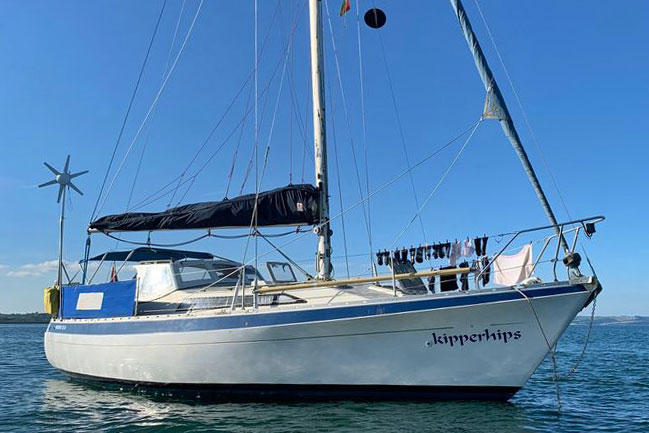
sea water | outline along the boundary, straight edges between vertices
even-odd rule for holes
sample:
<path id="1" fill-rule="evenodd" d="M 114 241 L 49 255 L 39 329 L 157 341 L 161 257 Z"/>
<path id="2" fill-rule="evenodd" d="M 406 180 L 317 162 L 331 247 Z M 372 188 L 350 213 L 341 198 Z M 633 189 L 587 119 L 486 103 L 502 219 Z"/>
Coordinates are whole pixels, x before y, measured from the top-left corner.
<path id="1" fill-rule="evenodd" d="M 578 370 L 571 376 L 558 381 L 561 406 L 559 413 L 551 360 L 547 359 L 521 391 L 509 403 L 479 402 L 359 402 L 244 403 L 236 402 L 206 403 L 199 400 L 185 400 L 133 390 L 105 389 L 68 379 L 48 364 L 43 351 L 44 325 L 0 325 L 0 432 L 257 432 L 442 432 L 587 432 L 649 432 L 649 327 L 626 325 L 594 326 L 587 352 Z M 558 374 L 565 376 L 582 351 L 588 326 L 572 325 L 560 342 L 557 356 Z"/>

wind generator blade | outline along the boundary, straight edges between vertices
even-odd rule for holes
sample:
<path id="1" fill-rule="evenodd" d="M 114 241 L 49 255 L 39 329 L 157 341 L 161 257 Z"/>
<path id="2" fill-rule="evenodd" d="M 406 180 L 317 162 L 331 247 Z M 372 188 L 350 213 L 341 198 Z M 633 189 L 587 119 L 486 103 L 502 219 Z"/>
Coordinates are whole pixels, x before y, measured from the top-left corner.
<path id="1" fill-rule="evenodd" d="M 60 203 L 61 197 L 62 197 L 65 186 L 64 185 L 60 185 L 58 194 L 57 203 Z"/>
<path id="2" fill-rule="evenodd" d="M 57 183 L 56 179 L 49 181 L 39 185 L 37 186 L 40 188 L 47 186 L 52 185 Z"/>
<path id="3" fill-rule="evenodd" d="M 70 174 L 70 179 L 72 179 L 87 173 L 90 171 L 88 170 L 86 170 L 84 171 L 72 174 Z"/>
<path id="4" fill-rule="evenodd" d="M 62 173 L 59 172 L 53 167 L 46 162 L 44 162 L 44 165 L 54 174 L 58 176 Z"/>
<path id="5" fill-rule="evenodd" d="M 83 195 L 82 191 L 75 186 L 71 181 L 70 183 L 69 181 L 68 186 L 81 195 Z"/>
<path id="6" fill-rule="evenodd" d="M 66 173 L 68 173 L 70 159 L 70 155 L 68 155 L 66 159 L 66 160 L 63 172 Z"/>

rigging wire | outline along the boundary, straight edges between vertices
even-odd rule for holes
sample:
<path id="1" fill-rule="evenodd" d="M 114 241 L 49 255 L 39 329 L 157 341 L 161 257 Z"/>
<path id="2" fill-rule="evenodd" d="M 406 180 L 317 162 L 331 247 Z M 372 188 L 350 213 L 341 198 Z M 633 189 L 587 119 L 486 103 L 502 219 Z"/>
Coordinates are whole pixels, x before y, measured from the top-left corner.
<path id="1" fill-rule="evenodd" d="M 175 180 L 179 180 L 170 202 L 171 203 L 176 193 L 178 188 L 184 184 L 182 180 L 216 132 L 238 99 L 248 83 L 253 80 L 255 71 L 252 70 L 235 95 L 231 102 L 201 145 L 185 168 Z M 266 35 L 260 51 L 260 56 L 263 55 L 265 47 L 270 35 L 270 30 Z M 278 2 L 271 19 L 271 28 L 274 23 L 277 16 L 277 12 L 279 7 L 279 2 Z M 195 178 L 190 181 L 190 185 L 187 189 L 178 203 L 182 202 L 182 201 L 189 191 L 194 181 Z M 244 113 L 244 121 L 241 126 L 243 127 L 249 111 L 247 109 Z"/>
<path id="2" fill-rule="evenodd" d="M 474 0 L 475 4 L 488 35 L 516 101 L 524 120 L 525 124 L 540 155 L 545 169 L 549 175 L 555 190 L 566 213 L 569 219 L 573 219 L 554 174 L 550 167 L 544 152 L 532 128 L 531 123 L 524 108 L 520 97 L 514 85 L 513 81 L 487 21 L 478 0 Z M 593 305 L 591 313 L 590 322 L 581 354 L 566 376 L 563 378 L 568 378 L 576 371 L 584 357 L 590 339 L 591 331 L 596 305 L 596 297 L 592 301 Z M 552 357 L 559 409 L 561 408 L 561 403 L 559 393 L 558 382 L 559 378 L 556 369 L 555 354 L 553 349 Z M 584 243 L 580 239 L 579 243 L 589 264 L 590 260 Z M 595 273 L 591 266 L 594 275 Z"/>
<path id="3" fill-rule="evenodd" d="M 335 171 L 338 189 L 338 196 L 340 209 L 344 209 L 342 189 L 343 188 L 340 176 L 340 171 L 341 171 L 339 162 L 337 140 L 335 126 L 335 107 L 334 100 L 330 88 L 330 84 L 327 80 L 328 91 L 331 108 L 331 119 L 335 169 Z M 341 215 L 341 224 L 343 235 L 343 244 L 347 278 L 350 279 L 350 274 L 346 228 L 344 215 Z"/>
<path id="4" fill-rule="evenodd" d="M 144 156 L 147 148 L 150 142 L 151 132 L 153 128 L 153 123 L 157 109 L 157 105 L 153 113 L 147 134 L 140 156 L 127 201 L 126 210 L 129 208 L 132 200 L 135 188 L 140 172 Z M 183 15 L 186 0 L 183 0 L 175 27 L 165 66 L 162 74 L 160 86 L 161 86 L 168 71 L 180 25 Z"/>
<path id="5" fill-rule="evenodd" d="M 258 154 L 258 141 L 259 133 L 258 124 L 256 124 L 255 137 L 255 202 L 249 230 L 249 235 L 246 242 L 243 254 L 242 263 L 245 261 L 249 247 L 251 237 L 254 237 L 254 256 L 252 262 L 257 270 L 259 257 L 258 250 L 258 237 L 256 236 L 258 223 L 258 202 L 261 185 L 267 167 L 276 118 L 288 64 L 291 45 L 289 40 L 285 47 L 284 65 L 283 66 L 276 100 L 270 127 L 269 134 L 265 149 L 262 169 L 259 173 Z M 255 0 L 255 27 L 257 27 L 257 0 Z M 245 284 L 242 283 L 242 308 L 245 292 Z M 235 288 L 235 296 L 233 296 L 232 308 L 234 308 L 234 302 L 238 288 Z M 255 70 L 258 70 L 257 57 L 255 57 Z M 255 286 L 257 281 L 255 278 Z"/>
<path id="6" fill-rule="evenodd" d="M 360 197 L 363 198 L 364 194 L 362 184 L 352 132 L 351 117 L 348 112 L 344 89 L 342 82 L 342 78 L 335 40 L 335 37 L 327 0 L 322 3 L 324 3 L 329 26 L 335 66 L 341 95 L 344 115 L 346 119 L 350 142 L 350 146 L 352 153 L 352 157 L 354 164 L 357 183 Z M 369 225 L 369 219 L 365 202 L 363 200 L 362 204 L 363 216 L 366 228 L 368 239 L 370 265 L 373 263 L 373 248 L 371 236 L 371 229 Z"/>
<path id="7" fill-rule="evenodd" d="M 481 8 L 479 4 L 478 0 L 473 0 L 476 6 L 496 54 L 503 69 L 503 70 L 522 115 L 527 128 L 537 149 L 538 150 L 545 168 L 551 179 L 554 187 L 567 214 L 569 219 L 572 219 L 566 203 L 553 173 L 550 168 L 541 146 L 531 126 L 529 119 L 514 85 L 513 82 L 497 44 Z"/>
<path id="8" fill-rule="evenodd" d="M 122 137 L 141 81 L 151 50 L 156 35 L 166 6 L 167 0 L 165 0 L 161 8 L 155 27 L 148 45 L 146 53 L 133 91 L 115 144 L 113 150 L 112 154 L 101 185 L 99 193 L 91 214 L 90 221 L 93 221 L 98 211 L 98 208 L 104 189 Z"/>
<path id="9" fill-rule="evenodd" d="M 301 18 L 300 14 L 296 14 L 292 27 L 292 31 L 288 38 L 284 47 L 284 50 L 287 54 L 290 53 L 291 47 L 291 41 L 294 36 L 297 26 Z M 250 158 L 240 189 L 239 194 L 242 194 L 251 172 L 253 167 L 253 158 L 255 157 L 254 150 Z M 269 94 L 267 94 L 261 112 L 261 116 L 259 121 L 259 125 L 263 124 L 263 120 L 266 112 L 266 105 L 269 100 Z M 280 62 L 277 66 L 272 75 L 270 80 L 269 85 L 270 86 L 275 77 L 276 73 L 281 62 L 281 57 Z M 284 72 L 282 72 L 282 82 L 284 78 Z M 285 60 L 285 66 L 287 61 Z"/>
<path id="10" fill-rule="evenodd" d="M 411 171 L 420 166 L 456 142 L 461 138 L 472 130 L 480 121 L 473 125 L 436 149 L 411 167 L 385 183 L 374 191 L 367 197 L 362 199 L 346 209 L 342 209 L 339 213 L 329 219 L 329 222 L 333 221 L 350 211 L 360 206 L 361 202 L 370 198 L 378 194 L 404 177 Z M 275 248 L 283 248 L 301 239 L 312 231 L 310 230 L 302 231 L 298 230 L 275 235 L 277 237 L 295 233 L 299 235 Z M 121 240 L 124 242 L 143 245 L 170 246 L 178 246 L 197 241 L 207 236 L 205 236 L 179 244 L 162 244 L 140 243 L 131 241 Z M 242 263 L 242 267 L 252 264 L 257 260 L 270 254 L 273 251 L 269 251 L 260 255 L 246 263 Z M 218 237 L 232 239 L 236 237 L 232 236 L 228 237 L 214 235 L 208 231 L 207 235 L 211 237 Z M 239 235 L 239 237 L 247 237 L 249 243 L 250 234 Z M 316 229 L 328 223 L 327 222 L 315 226 Z M 107 237 L 112 237 L 111 233 L 103 232 Z M 268 237 L 273 235 L 264 235 Z"/>
<path id="11" fill-rule="evenodd" d="M 365 174 L 366 194 L 369 195 L 370 189 L 370 182 L 368 160 L 367 133 L 366 120 L 366 111 L 364 91 L 364 79 L 361 40 L 360 7 L 359 0 L 356 0 L 356 7 L 357 34 L 358 48 L 359 70 L 359 81 L 361 110 L 362 132 L 364 155 Z M 371 200 L 368 200 L 367 205 L 367 209 L 370 243 L 370 250 L 373 251 L 372 238 Z M 370 258 L 371 262 L 373 263 L 373 257 Z"/>
<path id="12" fill-rule="evenodd" d="M 461 138 L 474 129 L 475 125 L 480 123 L 480 120 L 459 134 L 416 163 L 410 168 L 405 170 L 382 185 L 371 193 L 368 197 L 362 198 L 354 204 L 342 210 L 327 221 L 314 226 L 314 229 L 320 228 L 325 225 L 341 217 L 345 214 L 358 207 L 366 200 L 373 197 L 400 180 L 410 172 L 435 156 L 456 142 Z M 279 246 L 278 248 L 283 248 L 301 239 L 311 231 L 306 231 L 299 235 Z M 262 258 L 273 252 L 271 251 L 257 256 Z M 254 263 L 254 259 L 244 264 L 245 266 Z"/>
<path id="13" fill-rule="evenodd" d="M 306 139 L 308 131 L 308 119 L 309 103 L 313 97 L 309 91 L 310 79 L 307 75 L 306 86 L 306 91 L 305 93 L 306 97 L 305 108 L 304 127 L 305 141 L 305 145 L 303 149 L 302 161 L 301 174 L 301 183 L 304 184 L 305 174 L 305 162 L 307 154 L 311 155 L 307 148 L 306 143 Z"/>
<path id="14" fill-rule="evenodd" d="M 254 103 L 255 113 L 254 117 L 255 125 L 254 137 L 255 155 L 255 164 L 256 192 L 253 216 L 254 229 L 257 230 L 258 222 L 258 204 L 259 186 L 258 163 L 258 141 L 259 137 L 258 108 L 258 0 L 254 0 L 254 67 L 255 75 L 254 86 L 255 98 Z M 254 252 L 254 263 L 255 269 L 258 269 L 258 237 L 255 235 Z M 246 268 L 244 266 L 242 281 L 242 308 L 245 307 L 245 272 Z M 254 282 L 255 286 L 254 289 L 257 289 L 257 280 L 256 276 Z M 278 94 L 278 101 L 281 94 L 281 85 Z M 233 304 L 234 306 L 234 297 Z"/>
<path id="15" fill-rule="evenodd" d="M 399 234 L 393 242 L 393 248 L 399 240 L 417 218 L 421 218 L 421 214 L 423 210 L 435 194 L 457 162 L 467 146 L 483 119 L 480 119 L 475 125 L 459 151 L 451 163 L 424 202 L 418 209 L 416 213 L 403 230 Z"/>
<path id="16" fill-rule="evenodd" d="M 240 128 L 236 147 L 233 156 L 227 182 L 225 194 L 225 198 L 227 198 L 229 193 L 233 178 L 234 170 L 236 166 L 236 163 L 242 140 L 243 135 L 245 128 L 245 122 L 242 122 Z M 250 100 L 253 92 L 253 88 L 251 85 L 248 95 L 244 112 L 244 118 L 247 118 L 247 114 L 250 106 Z"/>
<path id="17" fill-rule="evenodd" d="M 207 159 L 196 171 L 192 176 L 183 180 L 179 186 L 181 186 L 194 181 L 199 174 L 204 170 L 223 147 L 232 138 L 246 118 L 242 118 L 235 126 L 222 142 L 221 144 Z M 167 195 L 172 193 L 172 190 L 165 191 L 178 180 L 180 176 L 177 176 L 169 182 L 144 198 L 134 205 L 130 210 L 141 208 L 157 201 Z M 262 97 L 267 93 L 274 78 L 282 63 L 281 59 L 277 63 L 271 78 L 268 84 L 261 92 Z M 244 90 L 245 86 L 253 77 L 252 71 L 240 90 L 240 92 Z M 180 198 L 179 203 L 183 200 L 189 190 L 189 187 L 184 195 Z M 246 116 L 252 112 L 252 107 L 243 115 Z M 262 47 L 261 54 L 263 51 L 263 45 Z"/>
<path id="18" fill-rule="evenodd" d="M 402 125 L 392 81 L 384 44 L 381 32 L 378 32 L 378 35 L 382 56 L 387 78 L 396 119 L 401 143 L 407 166 L 410 169 L 410 160 L 405 141 L 405 138 Z M 409 171 L 409 178 L 415 204 L 417 210 L 420 207 L 413 175 Z M 418 218 L 424 240 L 426 243 L 426 234 L 421 214 Z"/>
<path id="19" fill-rule="evenodd" d="M 169 72 L 164 80 L 144 118 L 138 129 L 113 177 L 99 210 L 104 206 L 109 197 L 115 182 L 128 156 L 149 118 L 168 82 L 174 71 L 192 33 L 196 22 L 201 11 L 205 0 L 201 0 L 181 46 L 177 55 L 169 70 Z"/>

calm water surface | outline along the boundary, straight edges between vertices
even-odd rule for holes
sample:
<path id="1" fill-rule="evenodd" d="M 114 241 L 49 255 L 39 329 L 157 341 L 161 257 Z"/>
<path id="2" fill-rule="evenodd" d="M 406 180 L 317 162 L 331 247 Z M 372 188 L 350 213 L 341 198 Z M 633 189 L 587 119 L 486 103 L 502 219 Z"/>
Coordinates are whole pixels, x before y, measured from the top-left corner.
<path id="1" fill-rule="evenodd" d="M 558 415 L 551 363 L 547 359 L 521 392 L 509 403 L 460 402 L 436 403 L 370 402 L 346 402 L 283 404 L 259 403 L 208 403 L 179 401 L 163 396 L 147 395 L 132 391 L 104 390 L 70 380 L 50 367 L 44 356 L 42 340 L 45 325 L 0 325 L 0 432 L 228 432 L 363 432 L 434 432 L 441 431 L 464 432 L 620 432 L 649 432 L 649 326 L 594 326 L 588 351 L 583 363 L 574 375 L 560 383 L 562 412 Z M 558 359 L 560 373 L 566 373 L 581 351 L 587 326 L 571 326 L 559 345 Z"/>

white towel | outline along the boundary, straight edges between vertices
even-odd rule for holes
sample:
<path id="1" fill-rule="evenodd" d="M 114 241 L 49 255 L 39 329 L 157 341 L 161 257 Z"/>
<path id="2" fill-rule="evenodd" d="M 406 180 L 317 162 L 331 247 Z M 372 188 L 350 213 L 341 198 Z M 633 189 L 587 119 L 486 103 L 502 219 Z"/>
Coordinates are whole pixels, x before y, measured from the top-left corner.
<path id="1" fill-rule="evenodd" d="M 501 255 L 496 258 L 493 264 L 494 278 L 494 282 L 499 285 L 512 286 L 516 285 L 530 277 L 533 265 L 532 250 L 532 244 L 527 244 L 518 253 L 511 255 Z"/>

